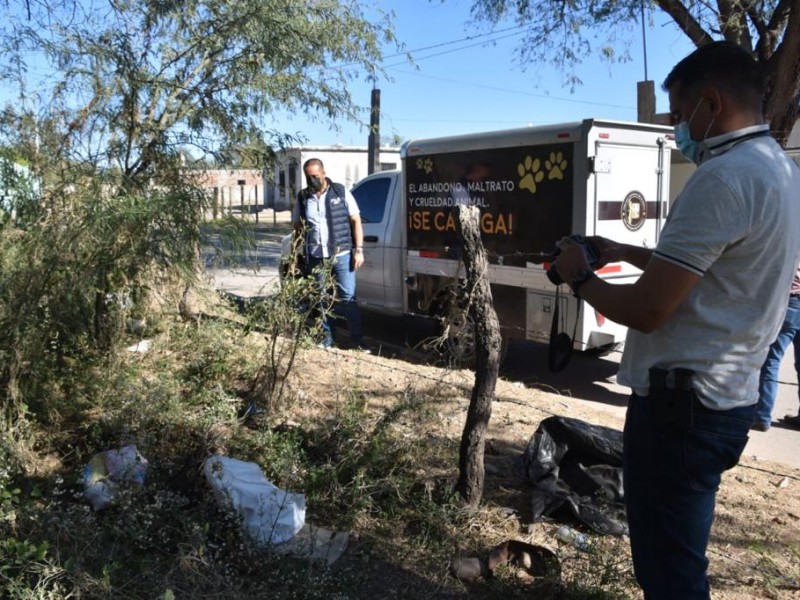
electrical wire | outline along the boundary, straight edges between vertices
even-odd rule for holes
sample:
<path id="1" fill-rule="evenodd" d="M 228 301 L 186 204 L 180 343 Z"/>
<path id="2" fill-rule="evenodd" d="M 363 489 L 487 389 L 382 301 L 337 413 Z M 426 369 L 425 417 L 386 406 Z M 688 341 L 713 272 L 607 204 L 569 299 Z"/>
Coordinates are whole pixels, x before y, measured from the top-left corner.
<path id="1" fill-rule="evenodd" d="M 521 95 L 543 99 L 587 105 L 613 108 L 617 108 L 629 110 L 635 110 L 634 106 L 579 100 L 573 98 L 540 94 L 519 90 L 515 90 L 471 82 L 467 82 L 448 78 L 428 75 L 407 71 L 400 71 L 394 69 L 395 72 L 399 72 L 403 74 L 426 78 L 449 83 L 453 83 L 488 90 Z"/>

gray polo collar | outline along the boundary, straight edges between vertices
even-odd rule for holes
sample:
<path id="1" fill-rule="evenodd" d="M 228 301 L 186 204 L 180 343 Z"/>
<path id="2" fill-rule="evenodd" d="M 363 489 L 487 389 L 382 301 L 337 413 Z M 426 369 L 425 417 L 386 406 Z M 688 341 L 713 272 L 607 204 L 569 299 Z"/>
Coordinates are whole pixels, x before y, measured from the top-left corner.
<path id="1" fill-rule="evenodd" d="M 698 165 L 703 163 L 706 160 L 723 154 L 740 143 L 757 137 L 761 137 L 769 135 L 769 124 L 760 124 L 747 127 L 707 139 L 700 145 L 698 156 Z"/>

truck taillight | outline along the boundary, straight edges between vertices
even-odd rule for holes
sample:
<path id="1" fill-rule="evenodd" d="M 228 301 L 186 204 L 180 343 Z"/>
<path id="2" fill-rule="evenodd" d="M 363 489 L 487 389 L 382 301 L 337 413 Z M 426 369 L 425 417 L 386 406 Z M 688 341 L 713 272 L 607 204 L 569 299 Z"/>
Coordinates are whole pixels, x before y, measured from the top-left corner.
<path id="1" fill-rule="evenodd" d="M 607 265 L 601 268 L 596 271 L 597 274 L 605 274 L 618 273 L 622 270 L 620 264 L 613 264 L 611 265 Z"/>
<path id="2" fill-rule="evenodd" d="M 596 310 L 595 311 L 595 316 L 597 325 L 601 327 L 605 324 L 606 319 L 604 315 Z"/>

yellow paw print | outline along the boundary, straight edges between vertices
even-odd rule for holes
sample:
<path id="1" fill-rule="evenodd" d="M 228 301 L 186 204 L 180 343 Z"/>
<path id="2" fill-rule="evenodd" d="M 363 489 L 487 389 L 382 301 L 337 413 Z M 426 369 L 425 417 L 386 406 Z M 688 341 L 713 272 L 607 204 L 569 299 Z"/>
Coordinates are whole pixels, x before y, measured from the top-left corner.
<path id="1" fill-rule="evenodd" d="M 432 173 L 433 167 L 433 163 L 431 159 L 420 159 L 422 158 L 416 160 L 416 165 L 418 169 L 423 170 L 428 174 Z"/>
<path id="2" fill-rule="evenodd" d="M 537 184 L 543 180 L 544 174 L 540 169 L 541 164 L 538 158 L 534 159 L 530 156 L 526 156 L 523 162 L 518 164 L 518 172 L 521 178 L 519 185 L 520 188 L 529 190 L 534 195 L 537 190 Z"/>
<path id="3" fill-rule="evenodd" d="M 562 152 L 555 153 L 551 152 L 548 159 L 545 162 L 545 167 L 548 172 L 548 180 L 557 179 L 564 179 L 564 172 L 567 167 L 567 162 L 564 158 Z"/>

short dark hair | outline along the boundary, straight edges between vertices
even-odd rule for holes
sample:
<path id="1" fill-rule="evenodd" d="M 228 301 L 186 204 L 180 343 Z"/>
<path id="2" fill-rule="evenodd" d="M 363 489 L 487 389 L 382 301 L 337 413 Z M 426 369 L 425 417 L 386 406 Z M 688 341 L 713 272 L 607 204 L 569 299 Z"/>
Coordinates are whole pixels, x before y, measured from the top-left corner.
<path id="1" fill-rule="evenodd" d="M 305 172 L 306 168 L 309 166 L 317 166 L 324 171 L 324 166 L 321 160 L 317 158 L 311 158 L 306 161 L 303 165 L 303 171 Z"/>
<path id="2" fill-rule="evenodd" d="M 698 48 L 675 65 L 664 81 L 662 88 L 668 92 L 676 83 L 680 83 L 680 95 L 695 91 L 703 85 L 712 85 L 721 89 L 730 95 L 753 106 L 760 106 L 763 100 L 764 90 L 764 78 L 761 66 L 748 51 L 733 42 L 725 41 L 715 41 Z"/>

